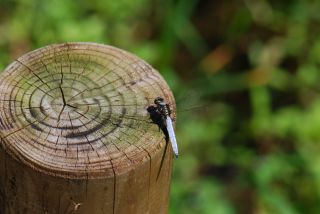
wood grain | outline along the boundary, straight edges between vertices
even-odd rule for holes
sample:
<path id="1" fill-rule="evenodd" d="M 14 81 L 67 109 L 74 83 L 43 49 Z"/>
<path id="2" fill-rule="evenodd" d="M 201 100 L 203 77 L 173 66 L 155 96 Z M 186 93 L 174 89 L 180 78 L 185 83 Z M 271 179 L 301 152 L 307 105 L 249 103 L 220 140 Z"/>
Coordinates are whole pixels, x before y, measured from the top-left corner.
<path id="1" fill-rule="evenodd" d="M 153 105 L 154 99 L 159 96 L 171 103 L 171 108 L 175 111 L 174 98 L 167 84 L 158 72 L 139 58 L 125 51 L 109 46 L 92 43 L 66 43 L 44 47 L 26 54 L 10 64 L 0 76 L 0 174 L 0 213 L 167 213 L 172 157 L 171 149 L 165 149 L 165 136 L 151 120 L 147 108 Z"/>

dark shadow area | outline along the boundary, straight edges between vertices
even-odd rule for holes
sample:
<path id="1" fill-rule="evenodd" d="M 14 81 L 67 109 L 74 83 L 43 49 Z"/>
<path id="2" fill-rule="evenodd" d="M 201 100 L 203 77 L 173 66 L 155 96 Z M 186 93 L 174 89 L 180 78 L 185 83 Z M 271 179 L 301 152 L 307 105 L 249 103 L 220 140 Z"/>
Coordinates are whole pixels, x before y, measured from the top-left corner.
<path id="1" fill-rule="evenodd" d="M 147 109 L 150 115 L 150 119 L 151 119 L 153 123 L 157 124 L 159 128 L 165 136 L 166 145 L 165 146 L 163 154 L 161 160 L 160 166 L 158 172 L 156 181 L 157 180 L 158 180 L 159 175 L 160 175 L 163 164 L 165 158 L 165 154 L 166 154 L 169 142 L 169 135 L 167 130 L 163 119 L 159 113 L 157 112 L 157 108 L 154 106 L 149 106 Z"/>
<path id="2" fill-rule="evenodd" d="M 154 124 L 157 124 L 159 128 L 163 133 L 165 135 L 165 139 L 168 144 L 169 140 L 169 135 L 165 125 L 165 123 L 163 119 L 159 113 L 157 112 L 157 108 L 154 106 L 149 106 L 147 109 L 148 113 L 150 114 L 150 118 Z"/>

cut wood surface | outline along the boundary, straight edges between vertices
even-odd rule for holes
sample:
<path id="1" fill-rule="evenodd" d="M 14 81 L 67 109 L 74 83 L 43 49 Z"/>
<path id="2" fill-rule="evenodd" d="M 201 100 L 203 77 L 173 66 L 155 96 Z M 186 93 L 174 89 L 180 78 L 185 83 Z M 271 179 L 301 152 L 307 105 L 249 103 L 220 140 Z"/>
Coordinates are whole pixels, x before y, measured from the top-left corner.
<path id="1" fill-rule="evenodd" d="M 166 147 L 165 135 L 151 119 L 147 108 L 153 105 L 154 99 L 159 96 L 164 98 L 175 112 L 174 98 L 168 86 L 159 73 L 139 58 L 125 51 L 109 46 L 92 43 L 66 43 L 40 48 L 21 57 L 8 66 L 0 76 L 0 137 L 1 141 L 0 166 L 0 209 L 1 213 L 118 213 L 167 213 L 172 160 L 171 146 Z"/>

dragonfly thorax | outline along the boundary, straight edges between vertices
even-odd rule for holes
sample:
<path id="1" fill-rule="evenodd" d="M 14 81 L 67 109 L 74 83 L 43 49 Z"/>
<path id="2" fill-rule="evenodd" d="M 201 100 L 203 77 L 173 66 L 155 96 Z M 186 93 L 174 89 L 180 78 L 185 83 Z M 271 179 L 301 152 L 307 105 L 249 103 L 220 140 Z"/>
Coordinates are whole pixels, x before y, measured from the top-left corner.
<path id="1" fill-rule="evenodd" d="M 170 116 L 171 112 L 169 105 L 165 102 L 163 98 L 159 97 L 157 97 L 154 101 L 155 105 L 156 104 L 158 112 L 163 116 L 165 117 Z"/>

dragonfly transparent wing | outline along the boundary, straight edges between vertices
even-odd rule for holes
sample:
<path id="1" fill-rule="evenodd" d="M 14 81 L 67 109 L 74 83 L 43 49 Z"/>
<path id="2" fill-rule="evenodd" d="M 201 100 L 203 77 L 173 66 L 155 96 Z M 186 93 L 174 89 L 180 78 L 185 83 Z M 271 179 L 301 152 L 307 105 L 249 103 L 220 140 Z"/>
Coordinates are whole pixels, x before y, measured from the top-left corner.
<path id="1" fill-rule="evenodd" d="M 171 118 L 168 115 L 166 119 L 166 124 L 169 136 L 172 146 L 173 151 L 175 155 L 175 157 L 178 157 L 178 148 L 175 135 L 173 127 Z"/>

